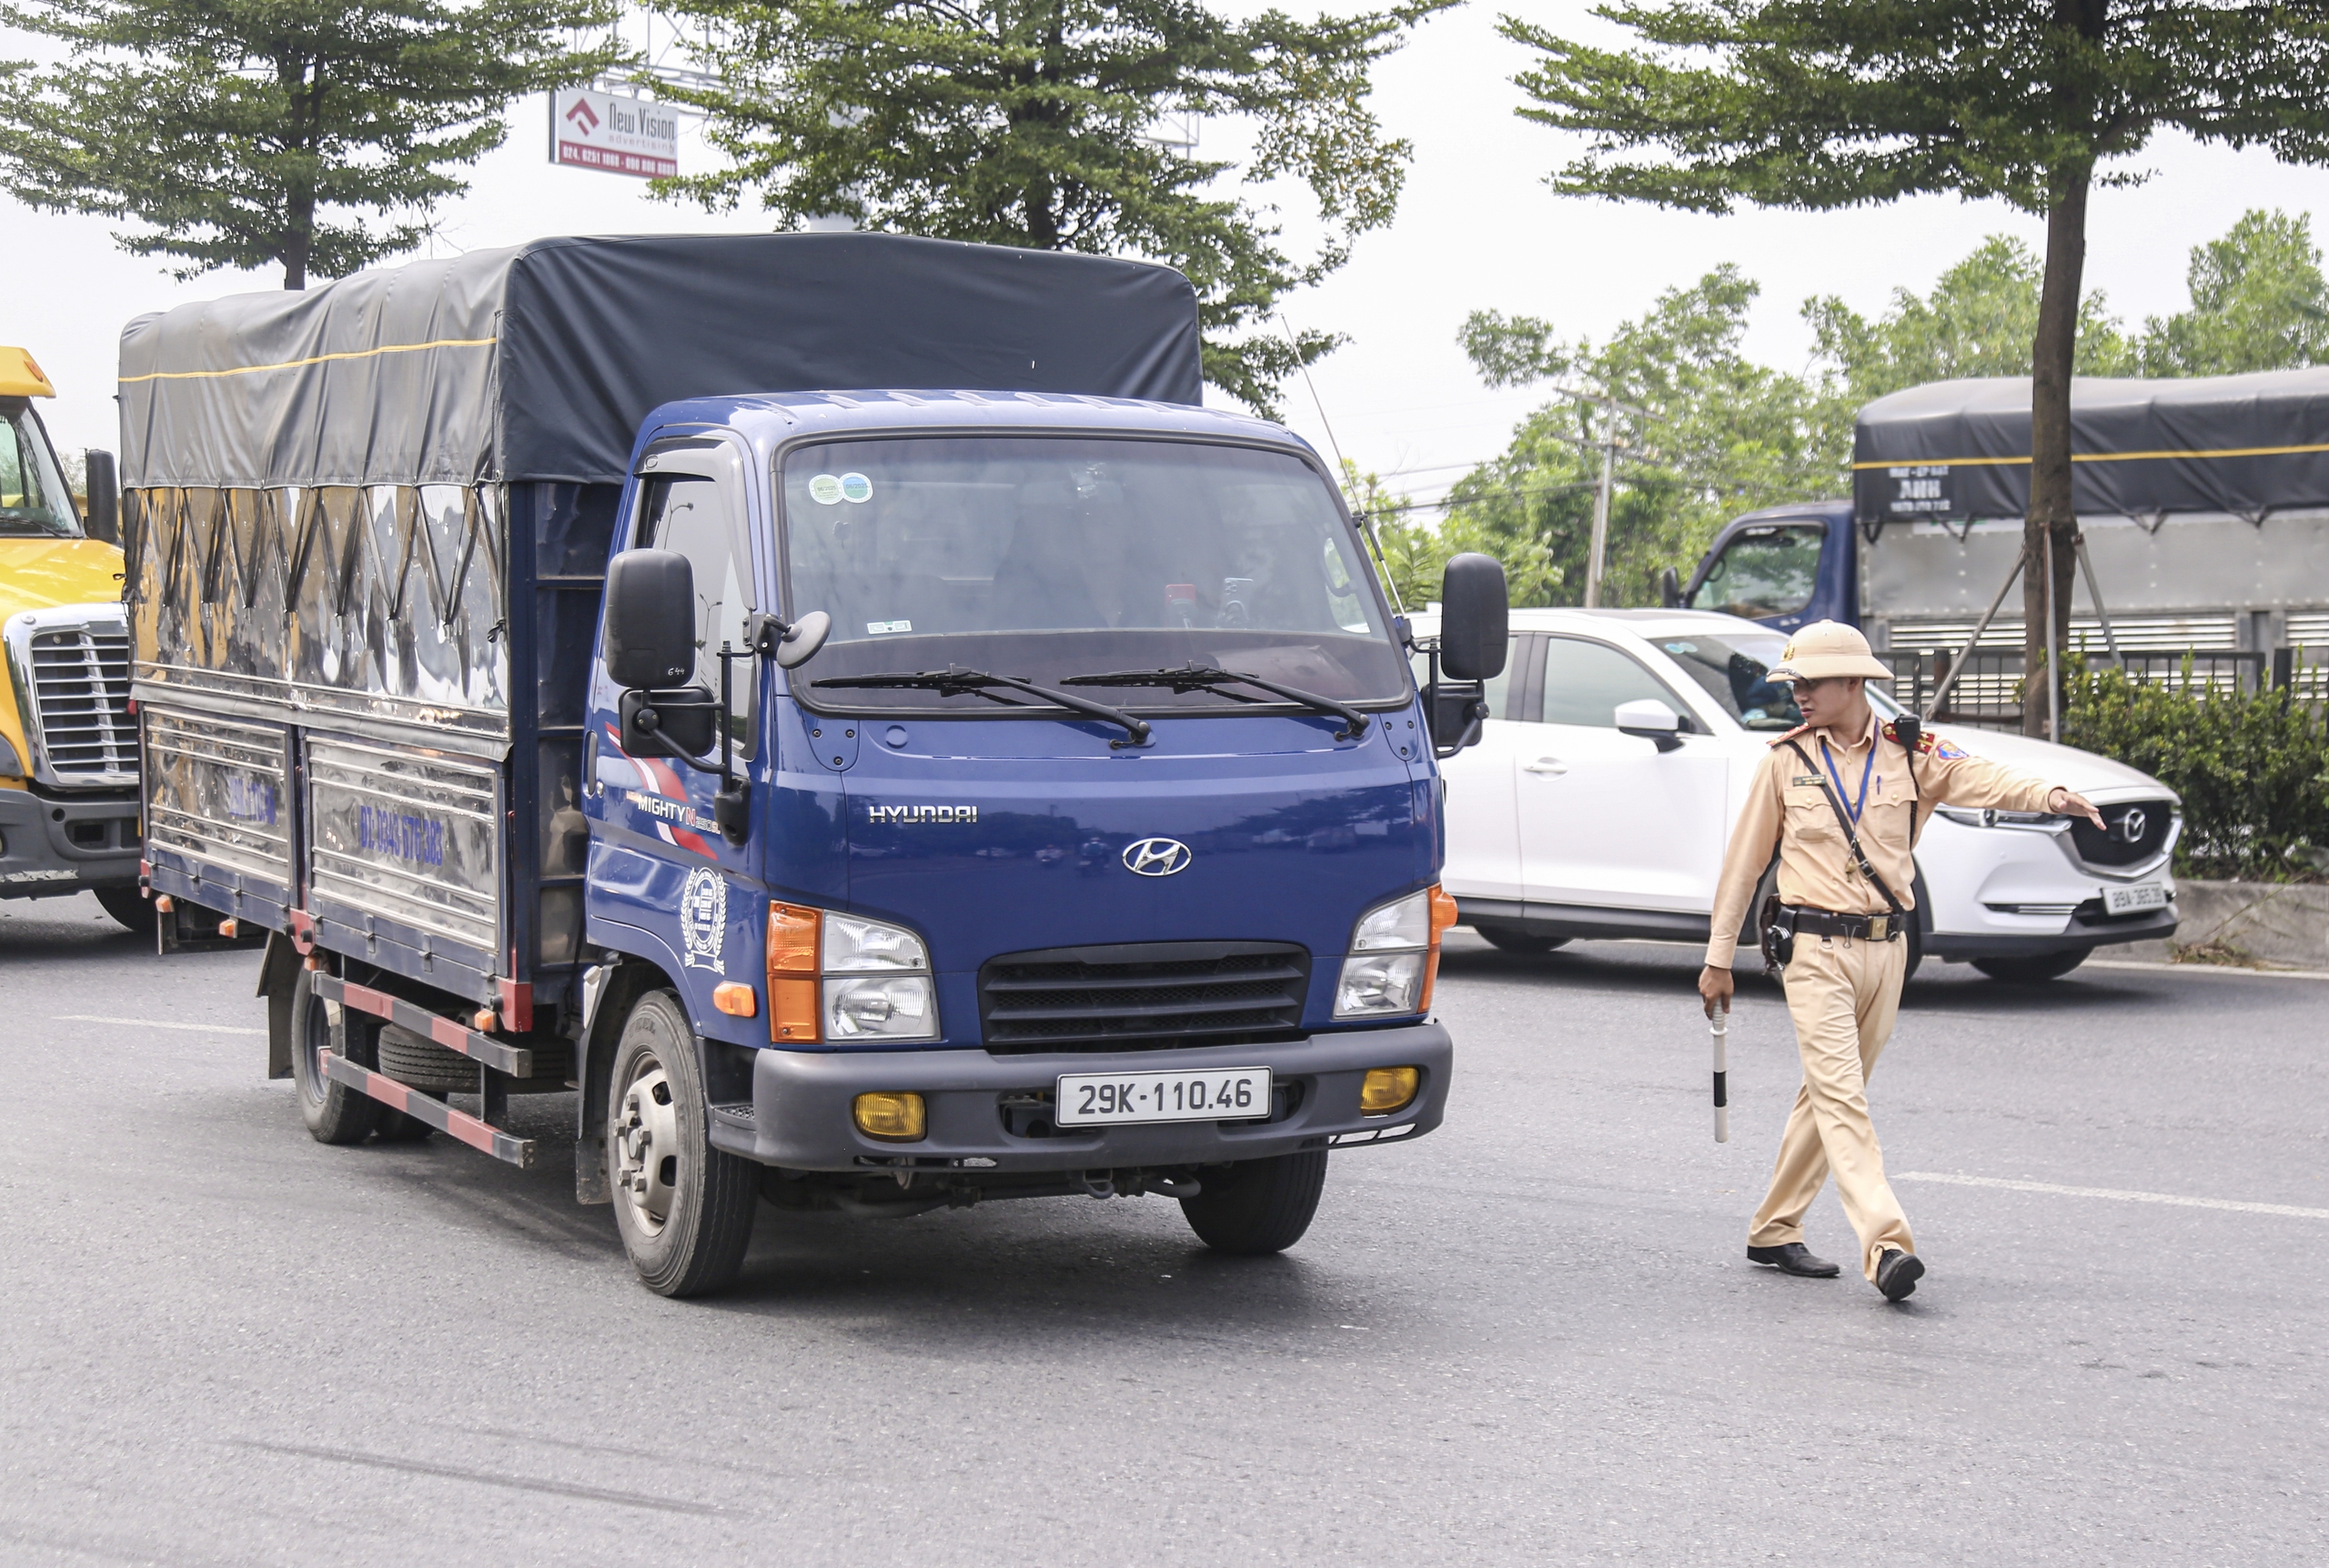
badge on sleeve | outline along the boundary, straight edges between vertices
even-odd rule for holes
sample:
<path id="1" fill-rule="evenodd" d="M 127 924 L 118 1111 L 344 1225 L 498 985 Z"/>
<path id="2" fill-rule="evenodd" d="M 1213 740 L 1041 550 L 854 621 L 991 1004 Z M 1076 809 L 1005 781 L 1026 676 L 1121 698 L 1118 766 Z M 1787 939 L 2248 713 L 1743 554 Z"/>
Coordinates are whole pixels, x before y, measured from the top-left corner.
<path id="1" fill-rule="evenodd" d="M 1969 754 L 1954 743 L 1944 739 L 1939 739 L 1934 749 L 1936 756 L 1944 760 L 1964 759 Z"/>

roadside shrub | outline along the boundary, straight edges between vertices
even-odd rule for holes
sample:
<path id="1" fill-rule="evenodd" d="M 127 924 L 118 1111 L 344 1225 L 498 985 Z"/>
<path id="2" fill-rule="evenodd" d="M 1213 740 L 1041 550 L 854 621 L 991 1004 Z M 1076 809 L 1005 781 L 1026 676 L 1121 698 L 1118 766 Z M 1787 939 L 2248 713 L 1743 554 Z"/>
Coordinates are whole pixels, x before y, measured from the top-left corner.
<path id="1" fill-rule="evenodd" d="M 2160 779 L 2182 796 L 2185 825 L 2175 859 L 2179 875 L 2269 880 L 2309 879 L 2319 874 L 2329 842 L 2329 726 L 2313 708 L 2284 691 L 2240 692 L 2191 689 L 2188 659 L 2183 684 L 2173 686 L 2132 680 L 2121 669 L 2105 666 L 2071 678 L 2062 738 L 2068 744 L 2114 759 Z"/>

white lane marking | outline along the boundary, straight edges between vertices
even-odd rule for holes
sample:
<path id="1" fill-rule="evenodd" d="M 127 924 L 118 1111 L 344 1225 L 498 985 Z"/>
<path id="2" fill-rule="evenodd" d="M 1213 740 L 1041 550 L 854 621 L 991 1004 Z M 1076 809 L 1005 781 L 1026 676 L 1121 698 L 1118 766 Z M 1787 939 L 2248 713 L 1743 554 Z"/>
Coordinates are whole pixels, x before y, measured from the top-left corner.
<path id="1" fill-rule="evenodd" d="M 91 1015 L 55 1015 L 55 1021 L 76 1021 L 247 1036 L 264 1036 L 267 1031 L 262 1030 L 219 1025 Z"/>
<path id="2" fill-rule="evenodd" d="M 1894 1172 L 1893 1180 L 1917 1181 L 2068 1196 L 2329 1220 L 2329 1209 L 2194 1197 L 2133 1191 L 2093 1188 L 1951 1173 L 1921 1172 Z"/>

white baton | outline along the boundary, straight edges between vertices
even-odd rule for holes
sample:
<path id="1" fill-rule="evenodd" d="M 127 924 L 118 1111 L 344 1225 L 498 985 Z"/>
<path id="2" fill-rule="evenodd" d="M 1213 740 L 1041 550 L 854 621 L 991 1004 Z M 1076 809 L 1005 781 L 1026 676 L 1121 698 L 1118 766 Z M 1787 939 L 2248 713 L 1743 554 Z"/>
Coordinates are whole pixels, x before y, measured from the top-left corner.
<path id="1" fill-rule="evenodd" d="M 1712 1097 L 1714 1114 L 1714 1138 L 1717 1142 L 1727 1142 L 1729 1134 L 1729 1121 L 1727 1097 L 1727 1003 L 1717 1001 L 1711 1016 L 1710 1031 L 1712 1053 Z"/>

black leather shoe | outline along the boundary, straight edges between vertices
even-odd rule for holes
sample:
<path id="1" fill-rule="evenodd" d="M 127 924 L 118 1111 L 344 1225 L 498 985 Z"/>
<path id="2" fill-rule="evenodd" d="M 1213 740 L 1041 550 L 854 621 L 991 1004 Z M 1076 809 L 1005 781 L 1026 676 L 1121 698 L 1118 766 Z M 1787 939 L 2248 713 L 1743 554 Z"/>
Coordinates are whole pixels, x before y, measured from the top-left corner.
<path id="1" fill-rule="evenodd" d="M 1789 1274 L 1810 1278 L 1835 1278 L 1840 1271 L 1840 1265 L 1811 1254 L 1800 1241 L 1776 1246 L 1749 1246 L 1746 1252 L 1751 1261 L 1775 1267 Z"/>
<path id="2" fill-rule="evenodd" d="M 1916 1255 L 1895 1249 L 1886 1249 L 1880 1258 L 1874 1282 L 1876 1286 L 1889 1302 L 1899 1302 L 1912 1294 L 1919 1281 L 1925 1272 L 1925 1266 Z"/>

